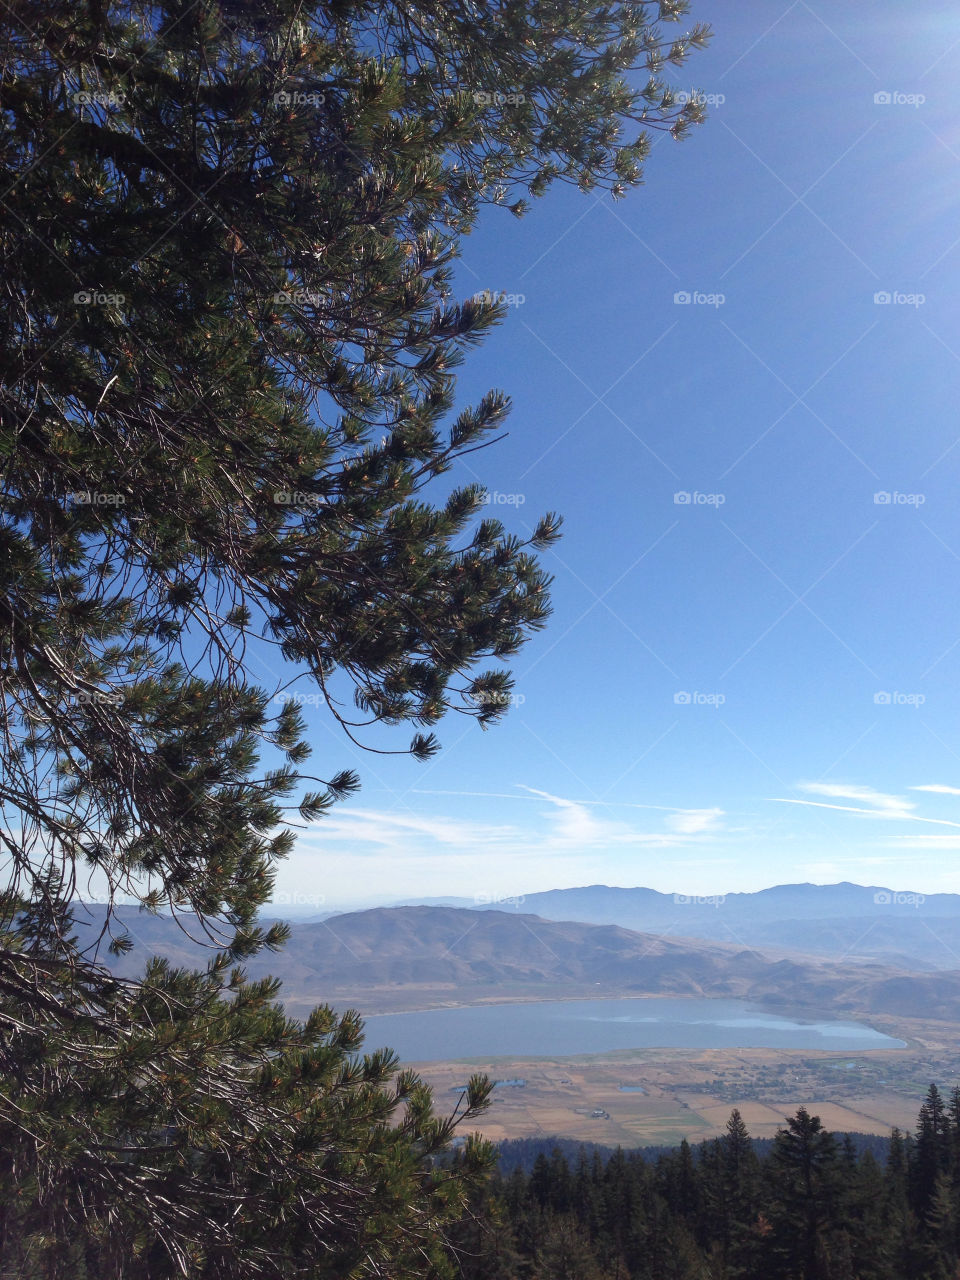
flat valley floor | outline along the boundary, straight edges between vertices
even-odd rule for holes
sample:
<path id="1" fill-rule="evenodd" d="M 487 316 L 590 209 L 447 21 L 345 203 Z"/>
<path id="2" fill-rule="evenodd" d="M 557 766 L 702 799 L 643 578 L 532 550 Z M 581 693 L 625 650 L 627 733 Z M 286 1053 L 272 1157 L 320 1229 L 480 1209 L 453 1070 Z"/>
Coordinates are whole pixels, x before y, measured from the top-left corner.
<path id="1" fill-rule="evenodd" d="M 931 1080 L 947 1093 L 960 1081 L 960 1025 L 871 1018 L 877 1028 L 908 1042 L 908 1048 L 847 1053 L 771 1049 L 641 1050 L 557 1058 L 518 1057 L 420 1064 L 416 1069 L 433 1089 L 438 1113 L 452 1112 L 457 1103 L 457 1091 L 475 1071 L 509 1083 L 495 1088 L 490 1109 L 470 1127 L 495 1141 L 525 1137 L 564 1137 L 611 1146 L 636 1146 L 701 1141 L 721 1134 L 733 1108 L 738 1107 L 753 1137 L 772 1137 L 787 1117 L 803 1104 L 831 1130 L 885 1134 L 894 1126 L 913 1131 L 921 1103 Z"/>

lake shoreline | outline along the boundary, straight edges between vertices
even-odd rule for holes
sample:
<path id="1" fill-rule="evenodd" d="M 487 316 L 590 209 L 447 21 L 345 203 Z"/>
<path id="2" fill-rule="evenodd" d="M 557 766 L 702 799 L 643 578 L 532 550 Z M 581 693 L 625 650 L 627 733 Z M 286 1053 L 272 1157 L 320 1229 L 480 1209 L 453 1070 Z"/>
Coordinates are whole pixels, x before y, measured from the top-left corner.
<path id="1" fill-rule="evenodd" d="M 915 1049 L 920 1047 L 913 1031 L 903 1026 L 906 1020 L 893 1015 L 852 1008 L 839 1010 L 827 1009 L 816 1010 L 812 1006 L 794 1002 L 785 1004 L 775 1000 L 753 999 L 739 996 L 684 993 L 641 993 L 613 991 L 595 995 L 580 992 L 575 994 L 548 992 L 535 994 L 521 993 L 502 993 L 463 999 L 454 998 L 441 1002 L 437 999 L 438 992 L 433 988 L 434 998 L 396 1008 L 378 1008 L 368 1013 L 362 1009 L 361 993 L 353 992 L 346 996 L 333 995 L 322 1000 L 342 1013 L 349 1009 L 359 1012 L 364 1024 L 379 1017 L 438 1012 L 445 1010 L 525 1005 L 575 1003 L 587 1000 L 600 1002 L 673 1000 L 682 1001 L 737 1001 L 763 1011 L 800 1021 L 855 1022 L 881 1034 L 904 1040 L 906 1048 Z M 314 1003 L 297 999 L 296 1004 L 312 1008 Z M 383 1002 L 374 998 L 374 1002 L 378 1007 Z"/>
<path id="2" fill-rule="evenodd" d="M 478 1003 L 416 1011 L 369 1015 L 365 1019 L 367 1038 L 390 1045 L 403 1061 L 418 1062 L 525 1056 L 561 1057 L 626 1050 L 765 1049 L 840 1052 L 908 1050 L 910 1043 L 848 1015 L 835 1017 L 806 1008 L 787 1013 L 784 1008 L 736 998 L 651 996 Z"/>

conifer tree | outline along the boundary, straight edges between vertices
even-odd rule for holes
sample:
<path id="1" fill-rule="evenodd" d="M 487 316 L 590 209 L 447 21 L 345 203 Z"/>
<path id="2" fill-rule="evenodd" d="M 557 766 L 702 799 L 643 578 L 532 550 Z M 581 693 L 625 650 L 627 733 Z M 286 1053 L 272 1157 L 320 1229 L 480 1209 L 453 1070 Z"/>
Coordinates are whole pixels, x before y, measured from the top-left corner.
<path id="1" fill-rule="evenodd" d="M 431 729 L 451 710 L 491 725 L 506 709 L 511 683 L 503 664 L 548 616 L 548 580 L 535 554 L 556 538 L 558 519 L 547 514 L 526 538 L 483 516 L 483 490 L 463 483 L 430 501 L 427 486 L 501 431 L 510 403 L 496 391 L 452 417 L 455 367 L 504 313 L 494 296 L 455 301 L 451 277 L 460 242 L 484 204 L 522 206 L 557 179 L 620 193 L 640 180 L 651 127 L 683 133 L 703 115 L 696 98 L 681 106 L 658 75 L 705 40 L 701 27 L 671 40 L 665 27 L 687 11 L 681 0 L 612 7 L 585 0 L 515 9 L 445 2 L 424 13 L 402 1 L 327 5 L 295 0 L 26 0 L 0 10 L 0 164 L 5 305 L 0 320 L 0 650 L 3 859 L 10 877 L 0 896 L 0 1218 L 13 1267 L 41 1256 L 44 1275 L 167 1276 L 426 1276 L 443 1267 L 442 1226 L 489 1155 L 474 1144 L 456 1172 L 431 1163 L 450 1135 L 422 1086 L 382 1052 L 362 1057 L 358 1021 L 320 1009 L 300 1026 L 284 1018 L 275 984 L 249 984 L 236 964 L 285 937 L 257 921 L 291 841 L 290 806 L 309 822 L 356 788 L 359 778 L 333 763 L 308 776 L 305 720 L 283 688 L 302 678 L 345 732 L 364 743 L 379 726 L 411 725 L 410 752 L 425 759 L 438 748 Z M 129 944 L 113 910 L 124 899 L 186 918 L 215 948 L 205 974 L 154 965 L 140 984 L 113 980 L 102 952 Z M 71 903 L 93 892 L 107 904 L 102 946 L 81 953 L 72 934 Z M 476 1115 L 486 1088 L 476 1081 L 466 1107 Z"/>
<path id="2" fill-rule="evenodd" d="M 919 1113 L 911 1170 L 910 1185 L 914 1211 L 922 1218 L 927 1214 L 932 1204 L 936 1186 L 939 1178 L 949 1171 L 952 1151 L 952 1146 L 946 1106 L 935 1083 L 931 1083 Z"/>
<path id="3" fill-rule="evenodd" d="M 929 1208 L 924 1218 L 924 1230 L 917 1252 L 922 1268 L 923 1280 L 956 1280 L 958 1270 L 956 1248 L 958 1210 L 955 1197 L 948 1176 L 942 1173 L 936 1180 Z"/>
<path id="4" fill-rule="evenodd" d="M 746 1273 L 752 1264 L 755 1240 L 753 1229 L 757 1212 L 757 1196 L 759 1185 L 759 1163 L 748 1131 L 739 1110 L 733 1108 L 723 1137 L 715 1141 L 713 1159 L 704 1162 L 706 1175 L 704 1191 L 711 1227 L 711 1237 L 717 1241 L 721 1268 L 725 1276 L 735 1277 Z"/>
<path id="5" fill-rule="evenodd" d="M 770 1162 L 770 1178 L 775 1199 L 770 1211 L 780 1268 L 770 1274 L 805 1280 L 839 1280 L 843 1272 L 834 1266 L 832 1237 L 839 1222 L 837 1210 L 841 1187 L 837 1144 L 832 1135 L 824 1129 L 821 1120 L 800 1107 L 777 1134 Z"/>

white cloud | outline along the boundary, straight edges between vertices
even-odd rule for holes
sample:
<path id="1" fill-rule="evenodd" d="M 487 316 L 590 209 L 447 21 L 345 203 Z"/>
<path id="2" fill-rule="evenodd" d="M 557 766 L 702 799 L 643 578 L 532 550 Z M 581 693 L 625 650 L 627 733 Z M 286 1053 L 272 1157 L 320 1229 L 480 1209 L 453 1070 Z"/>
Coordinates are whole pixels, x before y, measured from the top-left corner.
<path id="1" fill-rule="evenodd" d="M 322 894 L 328 903 L 420 896 L 472 897 L 477 894 L 530 892 L 534 888 L 602 882 L 648 883 L 666 868 L 663 858 L 650 859 L 644 855 L 655 850 L 691 850 L 715 847 L 722 834 L 723 809 L 632 805 L 576 800 L 531 787 L 521 787 L 518 792 L 498 797 L 526 801 L 517 811 L 517 820 L 497 823 L 445 813 L 414 812 L 402 807 L 378 809 L 341 804 L 300 832 L 294 852 L 278 870 L 278 892 Z M 627 811 L 645 807 L 658 812 L 636 826 Z M 465 793 L 487 799 L 488 793 Z"/>
<path id="2" fill-rule="evenodd" d="M 562 844 L 573 844 L 581 846 L 593 846 L 622 838 L 622 833 L 608 821 L 594 816 L 584 804 L 566 799 L 535 788 L 524 786 L 524 790 L 547 801 L 553 808 L 542 813 L 550 825 L 552 838 Z"/>
<path id="3" fill-rule="evenodd" d="M 415 849 L 421 854 L 445 854 L 450 850 L 525 850 L 556 851 L 602 849 L 632 845 L 674 847 L 697 843 L 696 838 L 716 834 L 724 811 L 718 808 L 679 810 L 663 807 L 668 815 L 661 830 L 640 829 L 600 811 L 594 802 L 573 800 L 524 785 L 529 798 L 545 803 L 539 814 L 543 821 L 535 825 L 508 823 L 495 824 L 444 815 L 429 815 L 394 809 L 378 810 L 341 805 L 308 826 L 298 843 L 329 849 L 335 845 L 347 845 L 352 853 L 372 852 L 378 849 Z"/>
<path id="4" fill-rule="evenodd" d="M 724 810 L 717 808 L 710 809 L 688 810 L 677 812 L 666 819 L 667 825 L 674 831 L 680 834 L 693 835 L 715 830 L 719 819 L 724 816 Z"/>
<path id="5" fill-rule="evenodd" d="M 946 826 L 960 829 L 960 823 L 942 819 L 927 818 L 907 811 L 899 812 L 829 804 L 811 801 L 787 798 L 773 798 L 775 802 L 852 813 L 875 819 L 898 820 L 904 820 Z"/>
<path id="6" fill-rule="evenodd" d="M 320 844 L 347 843 L 360 853 L 359 846 L 368 845 L 390 848 L 406 845 L 413 838 L 419 848 L 425 842 L 429 845 L 462 848 L 465 843 L 474 846 L 485 846 L 501 843 L 516 836 L 516 829 L 506 824 L 497 825 L 477 822 L 466 823 L 453 817 L 425 815 L 402 811 L 352 808 L 345 804 L 336 807 L 323 817 L 310 824 L 305 832 L 299 835 L 299 843 L 316 842 Z"/>
<path id="7" fill-rule="evenodd" d="M 857 784 L 827 783 L 803 783 L 798 785 L 799 790 L 833 799 L 848 799 L 862 802 L 858 805 L 845 805 L 804 799 L 777 797 L 774 802 L 849 813 L 876 820 L 906 821 L 951 827 L 960 829 L 960 822 L 928 817 L 915 813 L 916 804 L 902 797 L 878 791 L 871 787 Z M 910 788 L 916 790 L 927 788 Z"/>
<path id="8" fill-rule="evenodd" d="M 808 793 L 835 799 L 846 799 L 874 806 L 878 810 L 900 813 L 911 810 L 916 806 L 904 798 L 877 791 L 873 787 L 854 784 L 843 784 L 815 782 L 800 784 L 799 789 Z"/>
<path id="9" fill-rule="evenodd" d="M 924 784 L 909 788 L 910 790 L 924 792 L 960 796 L 960 788 L 939 784 Z"/>

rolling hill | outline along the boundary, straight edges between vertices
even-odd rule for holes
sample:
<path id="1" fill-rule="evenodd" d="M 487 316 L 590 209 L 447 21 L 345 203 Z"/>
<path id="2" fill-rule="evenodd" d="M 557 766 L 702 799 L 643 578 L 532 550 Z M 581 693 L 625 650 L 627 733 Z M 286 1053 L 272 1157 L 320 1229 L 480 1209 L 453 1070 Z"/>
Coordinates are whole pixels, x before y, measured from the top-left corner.
<path id="1" fill-rule="evenodd" d="M 634 932 L 618 926 L 549 921 L 527 914 L 444 907 L 415 906 L 355 912 L 312 923 L 292 925 L 290 943 L 277 954 L 258 957 L 247 966 L 252 977 L 271 973 L 283 981 L 283 997 L 292 1013 L 324 1001 L 370 1013 L 399 1008 L 424 1008 L 472 1001 L 626 995 L 660 995 L 741 998 L 773 1006 L 837 1014 L 878 1014 L 960 1021 L 960 972 L 913 973 L 885 965 L 849 964 L 766 952 L 742 945 Z M 150 954 L 165 955 L 175 964 L 200 966 L 210 953 L 190 941 L 172 920 L 123 912 L 134 936 L 134 950 L 110 962 L 124 975 L 137 975 Z M 83 926 L 92 932 L 96 919 Z"/>

